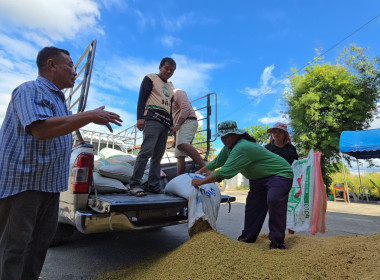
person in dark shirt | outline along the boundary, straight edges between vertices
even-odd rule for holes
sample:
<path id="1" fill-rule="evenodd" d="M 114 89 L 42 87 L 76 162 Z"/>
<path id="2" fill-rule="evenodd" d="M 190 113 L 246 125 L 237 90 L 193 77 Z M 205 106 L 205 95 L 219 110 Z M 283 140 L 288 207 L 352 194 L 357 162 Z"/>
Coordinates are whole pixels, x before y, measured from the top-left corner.
<path id="1" fill-rule="evenodd" d="M 298 160 L 298 155 L 295 147 L 292 145 L 290 136 L 287 130 L 286 124 L 278 122 L 271 128 L 266 131 L 271 134 L 270 143 L 264 146 L 265 148 L 274 153 L 286 159 L 291 166 L 294 160 Z"/>
<path id="2" fill-rule="evenodd" d="M 250 189 L 247 196 L 245 209 L 244 228 L 241 235 L 238 237 L 238 241 L 249 243 L 256 242 L 263 225 L 268 212 L 269 216 L 268 222 L 269 228 L 270 249 L 285 249 L 284 242 L 286 226 L 287 204 L 289 192 L 292 186 L 293 178 L 293 172 L 291 166 L 282 158 L 272 153 L 257 143 L 255 139 L 249 135 L 246 131 L 238 128 L 235 121 L 225 121 L 218 124 L 218 133 L 214 136 L 220 136 L 224 146 L 216 158 L 198 171 L 195 173 L 200 174 L 206 173 L 206 177 L 201 179 L 193 178 L 192 185 L 197 188 L 201 185 L 225 179 L 229 179 L 240 173 L 249 180 L 249 185 Z"/>
<path id="3" fill-rule="evenodd" d="M 278 122 L 271 128 L 266 131 L 271 134 L 270 143 L 264 146 L 265 148 L 274 153 L 280 156 L 286 160 L 291 165 L 296 160 L 298 160 L 298 155 L 295 147 L 292 145 L 290 136 L 287 130 L 286 124 Z M 294 234 L 294 230 L 288 229 L 289 234 Z M 295 195 L 300 196 L 300 192 Z"/>
<path id="4" fill-rule="evenodd" d="M 166 57 L 161 60 L 158 74 L 152 73 L 145 76 L 141 84 L 137 107 L 137 119 L 136 128 L 143 132 L 143 141 L 135 163 L 132 177 L 130 181 L 130 188 L 129 195 L 142 196 L 146 195 L 145 191 L 141 186 L 141 179 L 144 173 L 148 160 L 150 159 L 149 175 L 148 184 L 146 190 L 152 193 L 161 193 L 162 191 L 160 184 L 161 167 L 160 163 L 166 149 L 166 144 L 169 132 L 173 127 L 171 112 L 171 101 L 174 87 L 169 79 L 173 74 L 176 68 L 176 63 L 172 58 Z"/>

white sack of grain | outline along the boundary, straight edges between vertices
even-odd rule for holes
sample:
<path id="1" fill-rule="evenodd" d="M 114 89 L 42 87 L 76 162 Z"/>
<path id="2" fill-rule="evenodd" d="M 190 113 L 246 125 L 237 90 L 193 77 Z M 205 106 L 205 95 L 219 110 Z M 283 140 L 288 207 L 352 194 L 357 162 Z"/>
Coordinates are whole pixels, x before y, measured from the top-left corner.
<path id="1" fill-rule="evenodd" d="M 201 175 L 192 173 L 185 173 L 174 178 L 166 185 L 165 190 L 166 193 L 171 193 L 184 198 L 188 200 L 188 224 L 189 232 L 196 221 L 200 219 L 207 221 L 210 225 L 212 229 L 216 230 L 216 222 L 220 205 L 221 197 L 219 188 L 213 183 L 201 185 L 198 189 L 191 185 L 192 178 L 200 179 L 205 177 Z"/>
<path id="2" fill-rule="evenodd" d="M 125 186 L 118 180 L 101 176 L 99 173 L 95 172 L 93 173 L 94 189 L 91 190 L 91 192 L 94 193 L 96 188 L 97 193 L 111 193 L 118 192 L 127 191 L 129 188 Z"/>
<path id="3" fill-rule="evenodd" d="M 132 176 L 133 172 L 133 166 L 127 163 L 122 163 L 124 164 L 118 164 L 106 165 L 99 168 L 99 173 L 103 176 L 110 178 L 116 179 L 122 182 L 123 183 L 128 183 Z"/>

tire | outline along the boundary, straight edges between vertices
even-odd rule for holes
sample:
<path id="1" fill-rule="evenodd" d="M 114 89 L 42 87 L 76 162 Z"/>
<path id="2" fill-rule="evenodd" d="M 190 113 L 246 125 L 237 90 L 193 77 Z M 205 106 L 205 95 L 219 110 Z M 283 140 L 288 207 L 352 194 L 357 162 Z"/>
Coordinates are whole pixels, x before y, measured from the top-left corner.
<path id="1" fill-rule="evenodd" d="M 68 224 L 58 223 L 58 225 L 56 233 L 53 239 L 50 244 L 50 247 L 58 246 L 65 242 L 66 239 L 72 236 L 75 230 L 75 227 L 71 225 Z"/>

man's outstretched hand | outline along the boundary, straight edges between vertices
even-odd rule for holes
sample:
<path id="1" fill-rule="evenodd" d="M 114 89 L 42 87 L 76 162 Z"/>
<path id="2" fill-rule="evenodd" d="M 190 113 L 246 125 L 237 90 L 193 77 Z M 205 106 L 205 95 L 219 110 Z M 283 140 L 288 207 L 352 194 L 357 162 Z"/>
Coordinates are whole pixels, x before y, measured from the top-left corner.
<path id="1" fill-rule="evenodd" d="M 99 125 L 106 125 L 110 131 L 110 132 L 114 132 L 110 124 L 111 123 L 121 126 L 122 120 L 118 114 L 108 111 L 104 110 L 106 106 L 102 106 L 98 108 L 93 110 L 92 109 L 93 116 L 93 120 L 92 122 Z"/>

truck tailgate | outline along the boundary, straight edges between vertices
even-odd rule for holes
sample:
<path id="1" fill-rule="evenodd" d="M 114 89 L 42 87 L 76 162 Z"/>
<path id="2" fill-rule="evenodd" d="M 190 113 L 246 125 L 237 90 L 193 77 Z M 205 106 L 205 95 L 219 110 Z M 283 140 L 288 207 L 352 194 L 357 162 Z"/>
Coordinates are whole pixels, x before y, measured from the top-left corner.
<path id="1" fill-rule="evenodd" d="M 99 195 L 91 194 L 89 197 L 88 203 L 89 207 L 99 213 L 121 212 L 142 210 L 151 209 L 176 208 L 182 208 L 187 206 L 187 200 L 181 197 L 176 196 L 171 194 L 155 194 L 147 193 L 147 195 L 142 197 L 131 196 L 125 193 L 116 193 L 111 194 L 97 194 Z M 222 195 L 221 203 L 229 203 L 234 201 L 237 199 L 235 197 L 224 195 Z"/>

